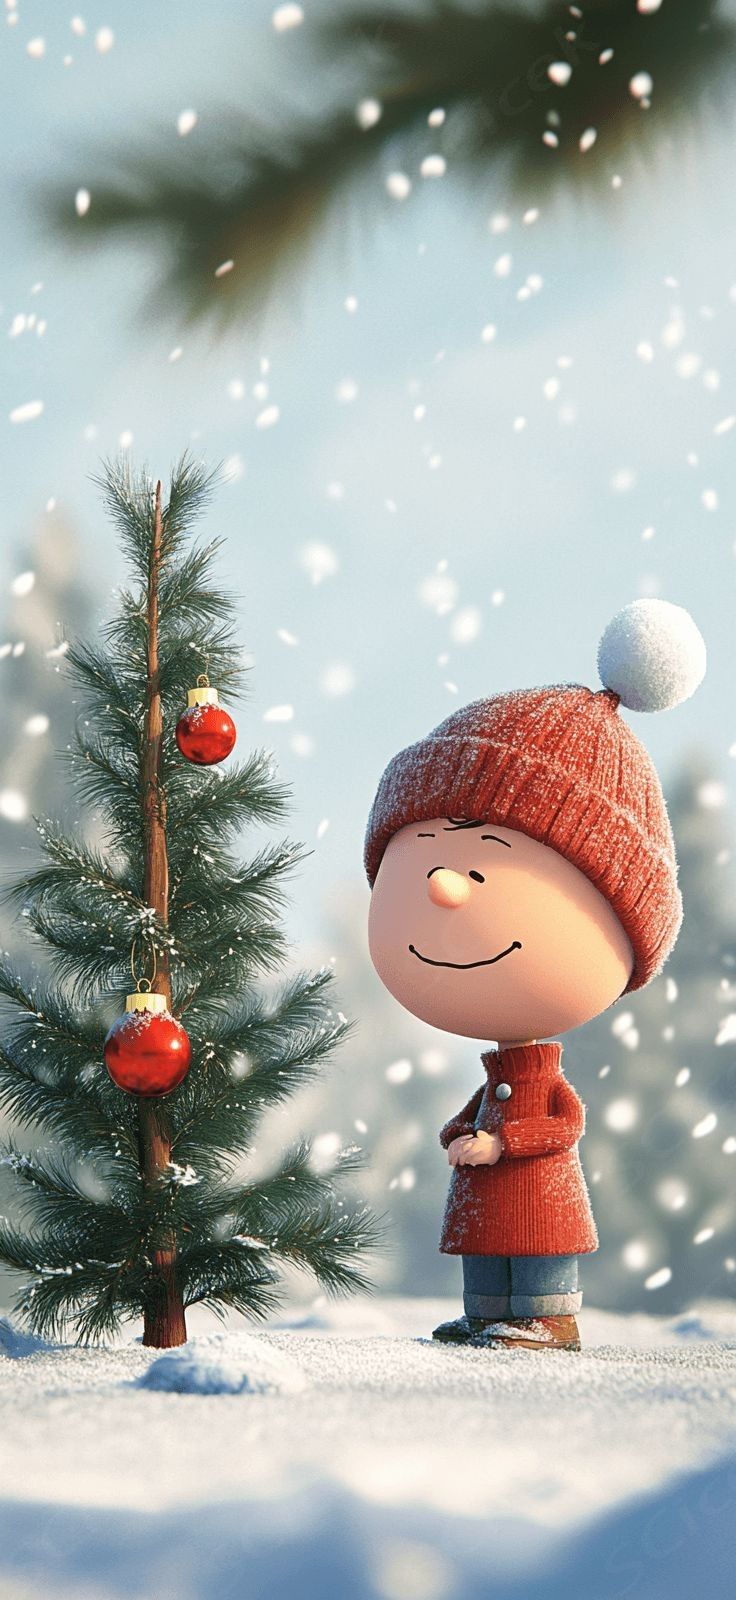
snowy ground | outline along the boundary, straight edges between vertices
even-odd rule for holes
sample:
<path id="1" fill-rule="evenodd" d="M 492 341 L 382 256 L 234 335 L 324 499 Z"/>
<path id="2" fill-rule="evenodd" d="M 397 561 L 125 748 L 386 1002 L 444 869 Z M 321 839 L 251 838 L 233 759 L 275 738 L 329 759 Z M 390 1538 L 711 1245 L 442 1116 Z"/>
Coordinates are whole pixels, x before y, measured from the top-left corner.
<path id="1" fill-rule="evenodd" d="M 714 1305 L 673 1320 L 583 1312 L 584 1354 L 452 1350 L 426 1341 L 433 1324 L 458 1308 L 438 1301 L 356 1301 L 264 1331 L 198 1331 L 182 1356 L 158 1358 L 132 1340 L 104 1350 L 31 1348 L 0 1323 L 0 1600 L 293 1600 L 453 1600 L 460 1596 L 545 1600 L 688 1600 L 702 1590 L 712 1600 L 733 1596 L 736 1554 L 736 1308 Z"/>

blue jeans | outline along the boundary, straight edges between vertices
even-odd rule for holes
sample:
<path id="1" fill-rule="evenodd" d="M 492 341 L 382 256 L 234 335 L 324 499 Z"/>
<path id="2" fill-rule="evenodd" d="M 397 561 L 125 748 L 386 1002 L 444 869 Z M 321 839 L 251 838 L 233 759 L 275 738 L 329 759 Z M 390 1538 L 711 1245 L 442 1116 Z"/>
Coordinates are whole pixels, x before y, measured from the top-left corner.
<path id="1" fill-rule="evenodd" d="M 468 1317 L 505 1320 L 516 1318 L 562 1315 L 574 1315 L 581 1307 L 582 1295 L 578 1288 L 578 1256 L 521 1256 L 463 1255 L 464 1309 Z"/>

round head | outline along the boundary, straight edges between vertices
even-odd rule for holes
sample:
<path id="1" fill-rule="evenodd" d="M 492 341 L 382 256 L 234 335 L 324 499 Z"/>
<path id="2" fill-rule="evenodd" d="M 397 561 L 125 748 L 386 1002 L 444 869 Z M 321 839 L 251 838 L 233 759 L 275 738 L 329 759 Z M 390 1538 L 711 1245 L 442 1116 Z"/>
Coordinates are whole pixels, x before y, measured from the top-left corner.
<path id="1" fill-rule="evenodd" d="M 373 889 L 369 917 L 369 945 L 372 962 L 385 987 L 409 1012 L 440 1029 L 471 1038 L 509 1042 L 548 1037 L 578 1027 L 610 1006 L 625 990 L 635 964 L 632 945 L 609 902 L 582 871 L 556 850 L 511 827 L 437 817 L 400 827 L 385 848 Z"/>

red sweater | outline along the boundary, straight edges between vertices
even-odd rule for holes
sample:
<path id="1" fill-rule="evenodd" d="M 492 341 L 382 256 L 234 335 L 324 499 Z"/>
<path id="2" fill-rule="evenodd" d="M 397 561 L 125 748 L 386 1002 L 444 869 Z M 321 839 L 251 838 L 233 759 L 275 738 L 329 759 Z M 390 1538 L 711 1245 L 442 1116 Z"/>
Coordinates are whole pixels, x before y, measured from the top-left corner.
<path id="1" fill-rule="evenodd" d="M 499 1133 L 504 1151 L 495 1166 L 457 1167 L 453 1171 L 440 1244 L 441 1251 L 448 1254 L 531 1255 L 572 1255 L 596 1250 L 598 1239 L 576 1145 L 584 1130 L 585 1108 L 561 1072 L 562 1045 L 557 1042 L 515 1046 L 481 1055 L 488 1079 L 467 1104 L 442 1130 L 439 1138 L 445 1150 L 455 1137 L 478 1130 Z M 500 1083 L 511 1088 L 510 1097 L 495 1098 Z"/>

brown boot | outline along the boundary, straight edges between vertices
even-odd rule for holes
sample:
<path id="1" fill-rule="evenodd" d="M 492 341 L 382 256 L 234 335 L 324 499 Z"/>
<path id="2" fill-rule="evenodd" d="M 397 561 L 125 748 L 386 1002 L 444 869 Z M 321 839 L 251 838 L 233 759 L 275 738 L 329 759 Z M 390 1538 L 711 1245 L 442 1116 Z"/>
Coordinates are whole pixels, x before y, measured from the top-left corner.
<path id="1" fill-rule="evenodd" d="M 486 1326 L 486 1322 L 482 1319 L 462 1316 L 454 1320 L 441 1324 L 433 1330 L 432 1337 L 435 1341 L 459 1345 L 469 1345 L 475 1343 L 478 1335 L 482 1333 Z"/>
<path id="2" fill-rule="evenodd" d="M 581 1347 L 579 1332 L 575 1318 L 572 1314 L 546 1317 L 520 1318 L 511 1320 L 488 1322 L 480 1333 L 475 1333 L 471 1340 L 475 1347 L 490 1348 L 520 1348 L 538 1350 L 561 1349 L 579 1351 Z"/>

